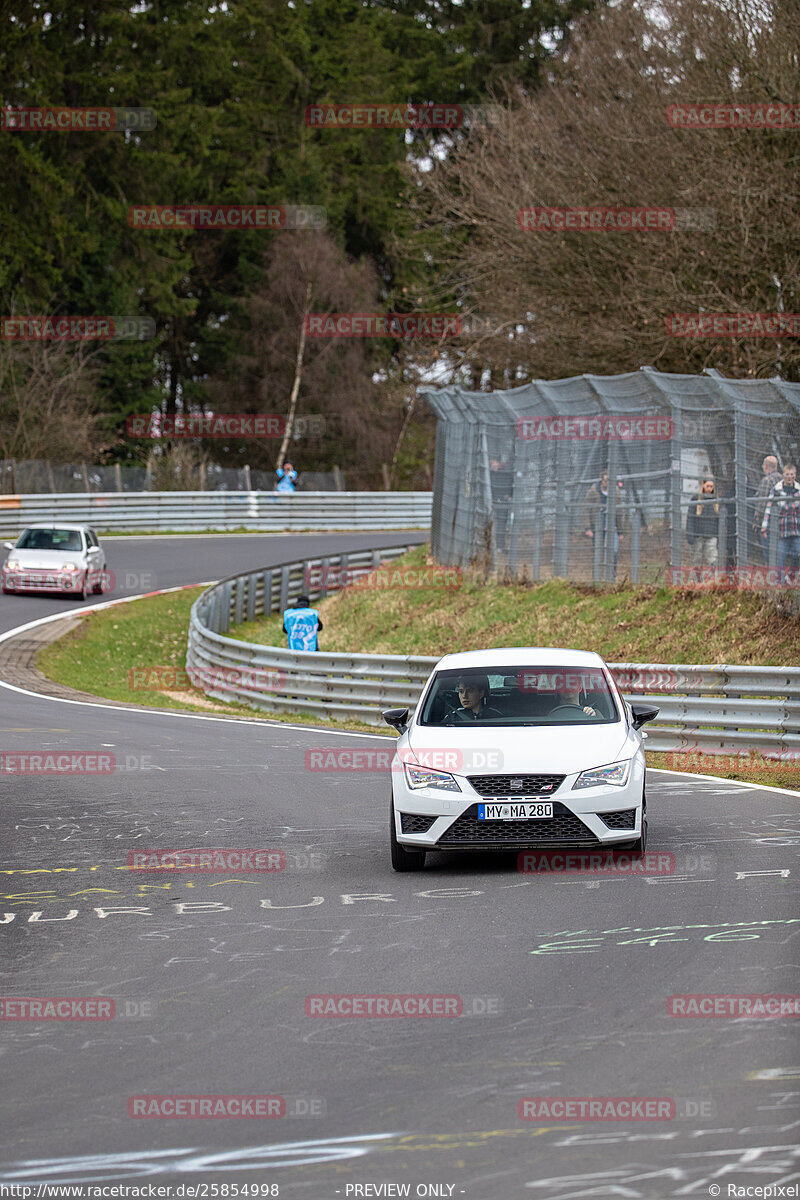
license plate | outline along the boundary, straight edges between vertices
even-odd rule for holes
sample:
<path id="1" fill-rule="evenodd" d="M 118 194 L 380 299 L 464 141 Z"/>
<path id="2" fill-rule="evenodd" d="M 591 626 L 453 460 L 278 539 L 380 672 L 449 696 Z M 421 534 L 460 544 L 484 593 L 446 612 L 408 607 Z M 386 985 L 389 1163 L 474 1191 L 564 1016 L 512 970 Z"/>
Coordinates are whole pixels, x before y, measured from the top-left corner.
<path id="1" fill-rule="evenodd" d="M 552 802 L 526 801 L 516 801 L 512 802 L 502 801 L 502 802 L 478 804 L 478 819 L 487 820 L 515 820 L 542 819 L 553 818 L 553 807 Z"/>

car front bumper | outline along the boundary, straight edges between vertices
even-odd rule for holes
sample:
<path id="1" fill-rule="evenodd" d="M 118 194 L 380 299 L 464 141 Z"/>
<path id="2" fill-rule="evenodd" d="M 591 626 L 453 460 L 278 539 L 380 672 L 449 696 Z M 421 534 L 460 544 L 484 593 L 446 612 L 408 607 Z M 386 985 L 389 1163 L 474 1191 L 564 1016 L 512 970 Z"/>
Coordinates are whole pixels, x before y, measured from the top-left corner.
<path id="1" fill-rule="evenodd" d="M 394 771 L 392 783 L 395 827 L 398 842 L 410 848 L 440 850 L 522 849 L 551 846 L 583 848 L 624 845 L 639 838 L 642 831 L 642 802 L 644 786 L 644 754 L 633 758 L 627 783 L 623 786 L 603 785 L 573 791 L 579 773 L 568 774 L 556 791 L 547 795 L 530 795 L 535 800 L 553 801 L 553 818 L 516 820 L 484 820 L 477 818 L 478 804 L 492 801 L 492 797 L 479 794 L 464 777 L 457 777 L 461 793 L 429 788 L 410 789 L 403 771 Z"/>
<path id="2" fill-rule="evenodd" d="M 3 566 L 0 576 L 2 587 L 9 591 L 78 592 L 86 576 L 84 571 L 69 572 L 34 569 L 9 570 Z"/>

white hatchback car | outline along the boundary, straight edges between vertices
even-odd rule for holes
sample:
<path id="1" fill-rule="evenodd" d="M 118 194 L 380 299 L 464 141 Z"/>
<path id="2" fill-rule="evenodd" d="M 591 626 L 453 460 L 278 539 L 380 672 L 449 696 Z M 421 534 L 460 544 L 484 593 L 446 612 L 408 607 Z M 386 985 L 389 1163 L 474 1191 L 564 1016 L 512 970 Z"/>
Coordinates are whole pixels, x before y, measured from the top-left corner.
<path id="1" fill-rule="evenodd" d="M 638 855 L 645 851 L 647 833 L 644 753 L 641 726 L 660 711 L 648 703 L 630 705 L 623 699 L 605 662 L 596 653 L 554 648 L 509 648 L 448 655 L 437 662 L 411 719 L 408 709 L 391 709 L 382 715 L 400 734 L 392 767 L 392 798 L 390 820 L 391 859 L 395 871 L 422 869 L 427 851 L 516 850 L 551 847 L 582 849 L 617 847 Z"/>
<path id="2" fill-rule="evenodd" d="M 106 559 L 95 532 L 88 525 L 44 523 L 30 526 L 23 531 L 15 543 L 4 543 L 9 553 L 0 573 L 0 583 L 3 593 L 34 591 L 69 593 L 84 600 L 89 592 L 103 593 L 106 576 Z"/>

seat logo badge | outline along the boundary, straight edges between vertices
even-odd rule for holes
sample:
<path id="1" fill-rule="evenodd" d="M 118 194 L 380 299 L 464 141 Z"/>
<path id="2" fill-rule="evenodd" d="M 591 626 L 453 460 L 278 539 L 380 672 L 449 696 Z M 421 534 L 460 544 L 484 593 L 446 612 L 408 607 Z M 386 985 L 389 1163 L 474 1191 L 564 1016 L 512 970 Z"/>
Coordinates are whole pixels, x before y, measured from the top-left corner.
<path id="1" fill-rule="evenodd" d="M 523 784 L 523 779 L 510 779 L 510 787 L 514 789 L 518 789 L 522 788 Z"/>

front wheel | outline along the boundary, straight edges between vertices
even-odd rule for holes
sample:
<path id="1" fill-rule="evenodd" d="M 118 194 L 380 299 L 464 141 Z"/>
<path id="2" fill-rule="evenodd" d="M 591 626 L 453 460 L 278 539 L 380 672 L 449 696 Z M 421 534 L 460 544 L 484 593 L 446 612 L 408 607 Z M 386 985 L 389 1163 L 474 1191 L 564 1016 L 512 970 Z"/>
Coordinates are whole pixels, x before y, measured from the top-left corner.
<path id="1" fill-rule="evenodd" d="M 404 872 L 421 870 L 424 866 L 426 854 L 425 850 L 409 850 L 398 842 L 396 834 L 394 806 L 393 799 L 390 803 L 390 837 L 391 865 L 395 871 Z"/>

